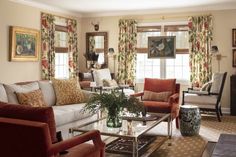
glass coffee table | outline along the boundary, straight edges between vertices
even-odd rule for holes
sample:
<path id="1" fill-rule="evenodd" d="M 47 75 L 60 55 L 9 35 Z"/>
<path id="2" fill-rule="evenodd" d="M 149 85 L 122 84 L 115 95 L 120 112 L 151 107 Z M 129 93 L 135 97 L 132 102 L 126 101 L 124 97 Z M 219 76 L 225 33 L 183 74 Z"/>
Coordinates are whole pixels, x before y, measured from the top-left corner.
<path id="1" fill-rule="evenodd" d="M 141 138 L 141 136 L 162 122 L 166 121 L 167 123 L 167 134 L 168 138 L 171 138 L 172 134 L 172 125 L 171 116 L 168 112 L 168 114 L 158 113 L 147 113 L 147 118 L 143 119 L 139 118 L 130 118 L 124 117 L 122 123 L 122 127 L 118 128 L 114 128 L 108 127 L 106 125 L 106 117 L 101 118 L 97 120 L 87 123 L 83 125 L 71 128 L 70 131 L 74 137 L 76 135 L 79 133 L 83 133 L 92 130 L 99 130 L 102 136 L 103 135 L 113 137 L 117 137 L 121 139 L 125 139 L 130 141 L 132 142 L 132 146 L 131 151 L 133 157 L 138 157 L 139 155 L 140 145 L 139 145 Z M 148 118 L 148 117 L 152 117 L 153 118 Z"/>

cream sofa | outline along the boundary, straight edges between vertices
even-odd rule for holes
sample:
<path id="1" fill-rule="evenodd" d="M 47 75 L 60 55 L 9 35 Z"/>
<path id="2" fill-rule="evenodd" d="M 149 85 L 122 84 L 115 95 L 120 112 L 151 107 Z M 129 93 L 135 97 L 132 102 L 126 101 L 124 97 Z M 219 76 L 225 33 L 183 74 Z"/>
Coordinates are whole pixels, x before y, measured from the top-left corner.
<path id="1" fill-rule="evenodd" d="M 43 93 L 44 99 L 48 105 L 48 106 L 52 106 L 54 113 L 56 123 L 57 131 L 62 131 L 62 134 L 64 138 L 68 138 L 69 136 L 69 128 L 84 124 L 90 121 L 95 120 L 97 119 L 97 115 L 91 115 L 93 114 L 87 112 L 83 112 L 82 110 L 85 104 L 86 103 L 72 104 L 60 106 L 56 106 L 56 97 L 52 83 L 48 81 L 36 81 L 32 82 L 25 83 L 9 84 L 11 85 L 5 84 L 1 84 L 0 82 L 0 101 L 16 105 L 20 105 L 15 94 L 15 92 L 29 92 L 34 90 L 41 89 L 42 93 Z M 91 94 L 91 92 L 82 90 L 86 100 Z"/>

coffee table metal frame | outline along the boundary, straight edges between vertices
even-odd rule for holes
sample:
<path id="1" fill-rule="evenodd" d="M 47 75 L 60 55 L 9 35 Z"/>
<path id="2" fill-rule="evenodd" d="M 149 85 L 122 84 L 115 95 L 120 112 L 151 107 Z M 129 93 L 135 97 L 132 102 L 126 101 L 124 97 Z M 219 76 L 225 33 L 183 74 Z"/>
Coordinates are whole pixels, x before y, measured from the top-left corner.
<path id="1" fill-rule="evenodd" d="M 171 114 L 167 113 L 168 114 L 158 113 L 151 113 L 154 114 L 158 114 L 156 115 L 161 117 L 153 121 L 146 121 L 146 126 L 145 124 L 144 126 L 142 121 L 132 121 L 133 130 L 131 133 L 126 130 L 127 126 L 124 126 L 122 123 L 122 127 L 118 128 L 110 128 L 106 126 L 106 117 L 101 118 L 97 120 L 86 123 L 82 125 L 76 127 L 70 128 L 69 132 L 73 134 L 71 135 L 74 136 L 79 132 L 83 132 L 81 133 L 87 132 L 91 130 L 99 130 L 101 134 L 102 135 L 114 137 L 119 137 L 123 138 L 130 139 L 133 141 L 133 145 L 132 156 L 134 157 L 138 157 L 138 138 L 142 135 L 147 132 L 160 123 L 164 121 L 167 121 L 167 128 L 168 138 L 170 139 L 172 135 L 172 123 Z M 124 123 L 124 121 L 128 122 L 125 120 L 123 120 Z"/>

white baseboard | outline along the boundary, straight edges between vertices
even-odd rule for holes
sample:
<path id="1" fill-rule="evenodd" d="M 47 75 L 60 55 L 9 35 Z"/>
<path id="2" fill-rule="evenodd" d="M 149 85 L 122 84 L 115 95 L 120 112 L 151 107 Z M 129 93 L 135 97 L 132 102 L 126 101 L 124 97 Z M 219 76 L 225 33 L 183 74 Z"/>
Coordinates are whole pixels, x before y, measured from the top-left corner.
<path id="1" fill-rule="evenodd" d="M 230 114 L 230 108 L 220 108 L 222 109 L 222 113 L 225 114 Z"/>

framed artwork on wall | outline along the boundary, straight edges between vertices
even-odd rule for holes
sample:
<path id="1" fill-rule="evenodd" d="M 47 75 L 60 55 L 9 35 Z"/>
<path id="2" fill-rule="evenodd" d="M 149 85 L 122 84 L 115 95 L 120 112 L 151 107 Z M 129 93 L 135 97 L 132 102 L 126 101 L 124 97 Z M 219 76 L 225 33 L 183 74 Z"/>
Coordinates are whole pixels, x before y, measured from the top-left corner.
<path id="1" fill-rule="evenodd" d="M 148 58 L 175 58 L 176 50 L 176 37 L 174 36 L 156 36 L 154 37 L 148 37 Z"/>
<path id="2" fill-rule="evenodd" d="M 40 41 L 40 31 L 38 30 L 27 28 L 12 26 L 10 26 L 9 49 L 10 53 L 9 54 L 10 61 L 38 61 L 39 57 Z"/>
<path id="3" fill-rule="evenodd" d="M 236 67 L 236 49 L 233 49 L 232 56 L 232 66 L 235 67 Z"/>
<path id="4" fill-rule="evenodd" d="M 236 47 L 236 29 L 232 29 L 232 46 L 235 47 Z"/>

